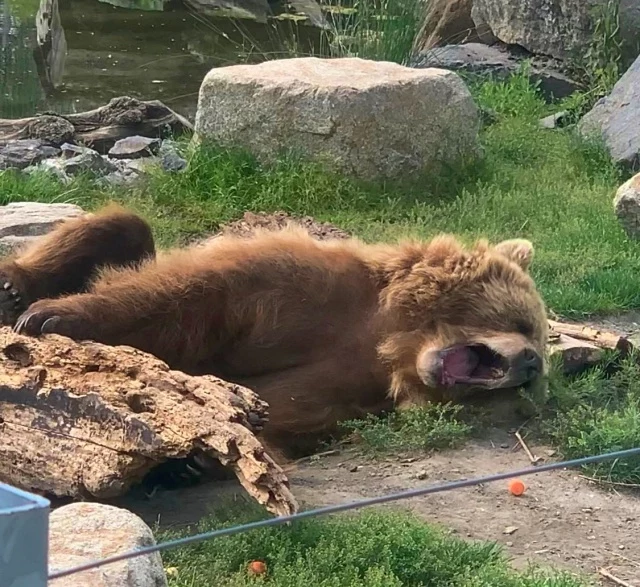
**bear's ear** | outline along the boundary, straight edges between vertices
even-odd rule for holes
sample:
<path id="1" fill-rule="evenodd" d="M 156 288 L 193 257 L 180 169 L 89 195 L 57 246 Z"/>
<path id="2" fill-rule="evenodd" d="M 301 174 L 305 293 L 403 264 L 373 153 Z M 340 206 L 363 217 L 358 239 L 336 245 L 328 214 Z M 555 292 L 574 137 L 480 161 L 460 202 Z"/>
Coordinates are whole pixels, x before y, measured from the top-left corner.
<path id="1" fill-rule="evenodd" d="M 532 243 L 525 239 L 509 239 L 511 240 L 506 240 L 496 245 L 495 250 L 518 264 L 523 270 L 527 271 L 530 265 L 534 255 L 534 248 Z"/>

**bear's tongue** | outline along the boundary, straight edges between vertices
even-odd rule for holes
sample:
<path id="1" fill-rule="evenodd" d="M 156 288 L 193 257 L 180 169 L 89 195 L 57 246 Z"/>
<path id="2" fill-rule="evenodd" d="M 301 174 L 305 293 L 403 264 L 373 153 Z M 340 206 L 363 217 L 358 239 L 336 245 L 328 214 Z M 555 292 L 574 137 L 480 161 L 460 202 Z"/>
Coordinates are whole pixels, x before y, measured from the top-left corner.
<path id="1" fill-rule="evenodd" d="M 459 380 L 467 380 L 478 366 L 480 361 L 479 356 L 471 348 L 462 346 L 449 350 L 444 356 L 442 362 L 442 371 L 443 383 L 448 384 L 453 384 Z"/>

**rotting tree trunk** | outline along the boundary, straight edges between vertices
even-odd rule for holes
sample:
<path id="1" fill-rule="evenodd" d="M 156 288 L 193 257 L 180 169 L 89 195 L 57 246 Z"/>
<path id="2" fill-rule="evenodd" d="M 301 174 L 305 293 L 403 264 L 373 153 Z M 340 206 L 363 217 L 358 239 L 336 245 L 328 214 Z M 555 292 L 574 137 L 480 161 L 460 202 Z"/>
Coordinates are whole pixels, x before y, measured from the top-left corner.
<path id="1" fill-rule="evenodd" d="M 214 459 L 233 471 L 246 491 L 275 515 L 287 515 L 298 510 L 285 474 L 266 452 L 254 433 L 263 427 L 267 418 L 267 405 L 250 390 L 210 376 L 193 377 L 170 369 L 160 360 L 129 347 L 111 347 L 91 342 L 76 343 L 67 338 L 55 335 L 33 338 L 17 335 L 8 328 L 0 328 L 0 480 L 26 490 L 77 498 L 107 499 L 125 494 L 132 485 L 141 481 L 148 472 L 169 459 L 181 459 L 195 454 Z"/>
<path id="2" fill-rule="evenodd" d="M 74 114 L 56 114 L 48 113 L 21 119 L 0 119 L 0 143 L 20 139 L 41 139 L 57 145 L 67 142 L 74 142 L 88 146 L 104 154 L 111 148 L 116 141 L 134 135 L 153 137 L 164 137 L 170 132 L 175 133 L 193 130 L 193 125 L 186 119 L 158 101 L 141 101 L 127 96 L 114 98 L 106 105 L 93 110 Z"/>

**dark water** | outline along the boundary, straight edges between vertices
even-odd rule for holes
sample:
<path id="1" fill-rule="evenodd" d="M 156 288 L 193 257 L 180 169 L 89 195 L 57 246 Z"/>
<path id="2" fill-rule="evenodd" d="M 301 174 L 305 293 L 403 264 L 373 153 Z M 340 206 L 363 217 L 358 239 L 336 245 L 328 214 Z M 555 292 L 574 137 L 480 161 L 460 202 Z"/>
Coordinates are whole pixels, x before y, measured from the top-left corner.
<path id="1" fill-rule="evenodd" d="M 268 56 L 290 56 L 292 47 L 298 54 L 317 54 L 322 46 L 320 29 L 290 20 L 273 20 L 263 23 L 245 19 L 215 18 L 201 15 L 178 0 L 109 0 L 118 6 L 99 0 L 0 0 L 0 118 L 17 118 L 48 110 L 65 113 L 82 111 L 103 105 L 113 96 L 128 95 L 142 99 L 159 99 L 172 108 L 193 120 L 201 81 L 210 68 L 237 63 L 262 61 Z"/>

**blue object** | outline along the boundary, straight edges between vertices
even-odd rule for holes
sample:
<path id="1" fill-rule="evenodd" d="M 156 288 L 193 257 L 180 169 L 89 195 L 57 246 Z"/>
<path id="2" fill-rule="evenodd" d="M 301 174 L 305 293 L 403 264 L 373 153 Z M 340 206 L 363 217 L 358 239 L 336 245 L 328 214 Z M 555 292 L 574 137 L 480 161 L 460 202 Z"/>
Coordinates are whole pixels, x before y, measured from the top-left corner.
<path id="1" fill-rule="evenodd" d="M 48 535 L 50 503 L 47 499 L 18 489 L 0 482 L 0 587 L 47 587 L 48 563 Z"/>

